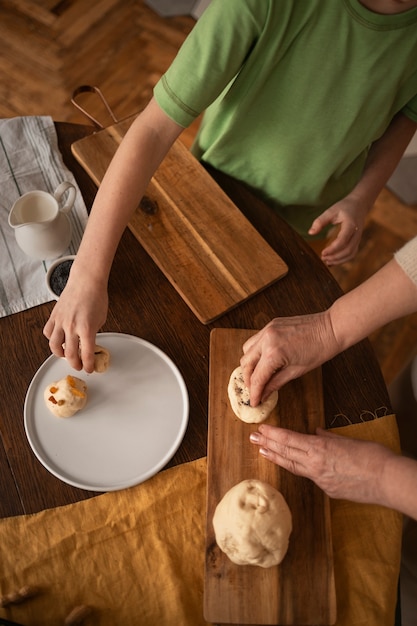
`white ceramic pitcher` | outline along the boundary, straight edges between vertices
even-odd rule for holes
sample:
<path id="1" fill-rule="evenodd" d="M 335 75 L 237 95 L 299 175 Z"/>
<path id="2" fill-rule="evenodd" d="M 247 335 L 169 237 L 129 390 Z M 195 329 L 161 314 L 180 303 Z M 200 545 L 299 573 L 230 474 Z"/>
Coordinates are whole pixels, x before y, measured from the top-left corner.
<path id="1" fill-rule="evenodd" d="M 15 232 L 16 241 L 20 247 L 28 256 L 43 260 L 56 258 L 63 254 L 70 244 L 72 233 L 71 225 L 68 214 L 74 204 L 76 189 L 72 183 L 62 182 L 57 188 L 53 195 L 41 190 L 36 190 L 25 193 L 16 200 L 9 214 L 8 222 Z M 68 190 L 68 198 L 63 204 L 63 196 Z"/>

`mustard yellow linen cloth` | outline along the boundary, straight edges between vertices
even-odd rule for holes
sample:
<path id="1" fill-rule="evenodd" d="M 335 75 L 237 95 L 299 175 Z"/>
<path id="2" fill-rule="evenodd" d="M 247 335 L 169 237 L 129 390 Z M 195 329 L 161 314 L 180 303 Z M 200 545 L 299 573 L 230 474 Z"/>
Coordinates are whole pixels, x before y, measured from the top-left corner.
<path id="1" fill-rule="evenodd" d="M 26 585 L 38 586 L 40 593 L 23 604 L 0 609 L 0 615 L 28 626 L 59 626 L 75 605 L 89 605 L 93 611 L 85 622 L 86 626 L 198 626 L 207 624 L 203 616 L 206 490 L 206 458 L 163 471 L 145 483 L 129 489 L 101 495 L 79 503 L 45 511 L 38 514 L 0 520 L 0 594 L 7 594 Z M 336 626 L 393 626 L 400 556 L 402 520 L 400 515 L 385 508 L 334 500 L 331 504 L 338 617 Z M 395 416 L 387 416 L 379 419 L 334 430 L 339 434 L 378 441 L 398 451 L 399 442 Z"/>

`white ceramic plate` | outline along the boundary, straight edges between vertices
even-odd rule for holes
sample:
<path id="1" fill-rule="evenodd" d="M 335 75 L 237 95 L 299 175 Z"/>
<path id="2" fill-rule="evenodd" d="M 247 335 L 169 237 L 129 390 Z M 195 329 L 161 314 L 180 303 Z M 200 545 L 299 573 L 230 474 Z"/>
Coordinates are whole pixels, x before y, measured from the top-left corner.
<path id="1" fill-rule="evenodd" d="M 166 354 L 149 342 L 130 335 L 115 333 L 102 333 L 97 336 L 97 343 L 107 348 L 111 355 L 111 364 L 107 372 L 88 374 L 73 370 L 64 359 L 50 356 L 37 371 L 28 389 L 24 407 L 24 419 L 26 434 L 35 456 L 52 474 L 70 485 L 93 491 L 112 491 L 132 486 L 146 480 L 163 468 L 176 452 L 183 439 L 188 422 L 188 393 L 180 372 Z M 43 392 L 48 385 L 68 374 L 82 378 L 88 386 L 88 400 L 85 408 L 70 418 L 55 417 L 45 406 Z"/>

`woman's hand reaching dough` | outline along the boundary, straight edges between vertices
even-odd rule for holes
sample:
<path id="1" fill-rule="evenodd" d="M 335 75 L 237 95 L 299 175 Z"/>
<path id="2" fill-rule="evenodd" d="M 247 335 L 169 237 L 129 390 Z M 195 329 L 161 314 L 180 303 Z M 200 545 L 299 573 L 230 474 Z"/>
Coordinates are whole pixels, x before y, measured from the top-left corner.
<path id="1" fill-rule="evenodd" d="M 278 389 L 289 381 L 298 377 L 323 363 L 338 353 L 340 349 L 332 328 L 330 313 L 326 311 L 315 314 L 291 317 L 275 318 L 260 331 L 247 340 L 243 346 L 243 355 L 240 361 L 242 367 L 245 384 L 250 390 L 251 406 L 257 406 L 260 401 L 268 397 L 272 391 Z"/>

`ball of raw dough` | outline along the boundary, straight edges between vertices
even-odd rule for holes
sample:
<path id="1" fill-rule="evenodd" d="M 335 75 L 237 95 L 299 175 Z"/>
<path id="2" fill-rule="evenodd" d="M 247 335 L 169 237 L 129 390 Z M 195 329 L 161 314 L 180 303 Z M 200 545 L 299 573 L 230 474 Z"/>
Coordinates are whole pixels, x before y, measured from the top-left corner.
<path id="1" fill-rule="evenodd" d="M 70 417 L 83 408 L 87 401 L 87 386 L 83 380 L 73 376 L 69 375 L 64 378 L 48 385 L 44 392 L 44 399 L 47 407 L 55 416 L 62 417 Z"/>
<path id="2" fill-rule="evenodd" d="M 239 565 L 255 565 L 266 568 L 279 564 L 285 556 L 288 548 L 289 538 L 292 531 L 292 516 L 288 506 L 282 494 L 270 485 L 262 481 L 254 479 L 248 479 L 237 484 L 227 492 L 217 506 L 213 518 L 213 524 L 216 541 L 221 550 L 228 556 L 231 561 Z"/>
<path id="3" fill-rule="evenodd" d="M 108 368 L 110 364 L 110 355 L 109 351 L 105 348 L 101 346 L 96 344 L 94 351 L 94 371 L 100 373 L 105 372 Z"/>
<path id="4" fill-rule="evenodd" d="M 98 373 L 102 373 L 106 371 L 110 365 L 110 354 L 108 350 L 102 346 L 95 344 L 94 353 L 94 366 L 93 371 Z M 79 355 L 81 358 L 81 348 L 79 348 Z M 65 343 L 63 343 L 62 346 L 65 352 Z"/>
<path id="5" fill-rule="evenodd" d="M 278 400 L 278 391 L 273 391 L 264 402 L 255 407 L 250 406 L 249 388 L 244 383 L 242 368 L 239 365 L 232 373 L 228 385 L 228 395 L 231 406 L 234 412 L 238 418 L 247 423 L 260 423 L 266 420 L 275 407 Z"/>

